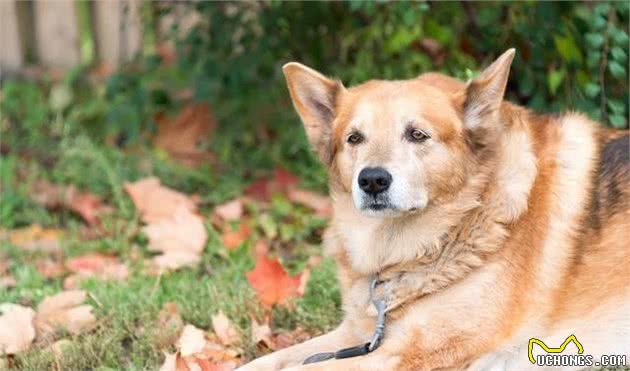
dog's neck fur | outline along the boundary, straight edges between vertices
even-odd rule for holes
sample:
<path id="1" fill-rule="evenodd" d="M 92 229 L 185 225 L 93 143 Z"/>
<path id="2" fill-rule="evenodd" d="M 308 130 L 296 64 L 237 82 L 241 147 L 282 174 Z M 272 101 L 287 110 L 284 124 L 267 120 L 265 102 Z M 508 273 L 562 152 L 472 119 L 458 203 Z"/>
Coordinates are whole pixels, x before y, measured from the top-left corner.
<path id="1" fill-rule="evenodd" d="M 326 243 L 329 252 L 335 253 L 335 249 L 343 248 L 349 259 L 350 269 L 363 276 L 385 271 L 404 271 L 406 265 L 411 263 L 416 267 L 424 265 L 433 271 L 446 260 L 452 259 L 463 254 L 469 256 L 462 264 L 471 265 L 473 261 L 479 261 L 478 254 L 487 255 L 500 246 L 506 235 L 503 225 L 514 221 L 527 209 L 527 199 L 536 174 L 536 159 L 532 151 L 515 152 L 515 148 L 531 148 L 527 127 L 520 125 L 520 116 L 528 112 L 504 103 L 501 117 L 502 131 L 493 147 L 497 151 L 503 151 L 502 155 L 491 155 L 478 165 L 475 173 L 451 200 L 437 205 L 431 205 L 419 214 L 406 216 L 396 219 L 380 219 L 364 216 L 356 210 L 348 193 L 336 191 L 331 187 L 334 209 L 334 215 Z M 479 228 L 474 227 L 481 222 L 488 224 L 480 226 L 484 235 L 479 235 Z M 348 225 L 357 226 L 351 230 L 347 229 Z M 498 158 L 507 159 L 498 163 Z M 491 183 L 488 179 L 497 179 Z"/>

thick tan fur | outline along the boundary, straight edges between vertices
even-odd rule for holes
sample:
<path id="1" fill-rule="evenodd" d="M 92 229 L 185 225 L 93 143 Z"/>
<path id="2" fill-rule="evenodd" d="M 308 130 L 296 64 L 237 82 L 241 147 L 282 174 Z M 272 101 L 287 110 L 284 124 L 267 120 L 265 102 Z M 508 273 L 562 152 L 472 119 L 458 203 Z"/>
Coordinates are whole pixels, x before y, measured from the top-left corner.
<path id="1" fill-rule="evenodd" d="M 328 168 L 334 215 L 324 241 L 327 252 L 336 259 L 346 318 L 335 331 L 251 362 L 243 370 L 433 370 L 442 369 L 505 370 L 542 369 L 527 360 L 528 338 L 536 337 L 555 347 L 573 333 L 596 360 L 603 354 L 630 354 L 630 246 L 627 240 L 630 224 L 630 138 L 627 131 L 613 131 L 578 114 L 538 115 L 502 100 L 513 52 L 509 50 L 476 79 L 467 84 L 433 72 L 408 81 L 372 81 L 349 89 L 304 66 L 292 63 L 284 67 L 289 89 L 313 147 Z M 427 193 L 427 204 L 421 209 L 384 217 L 365 216 L 354 206 L 351 193 L 357 165 L 404 163 L 411 152 L 413 167 L 400 167 L 413 173 L 409 184 Z M 301 366 L 306 356 L 367 342 L 374 327 L 374 313 L 368 299 L 368 276 L 379 272 L 384 281 L 378 292 L 390 299 L 386 336 L 380 348 L 365 356 Z M 400 141 L 395 121 L 401 112 L 433 134 L 430 142 L 412 147 Z M 358 128 L 367 133 L 366 143 L 351 148 L 344 142 L 349 131 Z"/>

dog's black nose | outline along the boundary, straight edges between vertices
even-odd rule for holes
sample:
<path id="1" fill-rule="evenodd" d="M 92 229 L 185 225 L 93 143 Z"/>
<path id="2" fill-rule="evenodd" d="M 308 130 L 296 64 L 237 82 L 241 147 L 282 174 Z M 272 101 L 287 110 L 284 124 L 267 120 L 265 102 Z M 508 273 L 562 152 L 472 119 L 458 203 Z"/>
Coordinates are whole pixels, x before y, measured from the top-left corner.
<path id="1" fill-rule="evenodd" d="M 358 177 L 358 183 L 361 189 L 367 193 L 372 195 L 376 195 L 388 189 L 392 182 L 392 178 L 391 174 L 384 169 L 380 167 L 374 168 L 364 168 L 360 173 Z"/>

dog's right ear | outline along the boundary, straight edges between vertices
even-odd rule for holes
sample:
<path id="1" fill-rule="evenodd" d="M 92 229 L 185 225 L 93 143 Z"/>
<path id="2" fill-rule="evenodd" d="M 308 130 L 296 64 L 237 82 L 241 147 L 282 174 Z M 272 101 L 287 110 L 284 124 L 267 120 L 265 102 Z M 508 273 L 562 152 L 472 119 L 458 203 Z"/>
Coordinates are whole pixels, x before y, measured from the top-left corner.
<path id="1" fill-rule="evenodd" d="M 333 153 L 332 132 L 332 123 L 336 115 L 335 104 L 338 95 L 345 90 L 341 82 L 329 79 L 312 69 L 296 62 L 291 62 L 283 65 L 283 70 L 294 106 L 303 122 L 309 142 L 316 153 L 324 164 L 330 165 Z"/>

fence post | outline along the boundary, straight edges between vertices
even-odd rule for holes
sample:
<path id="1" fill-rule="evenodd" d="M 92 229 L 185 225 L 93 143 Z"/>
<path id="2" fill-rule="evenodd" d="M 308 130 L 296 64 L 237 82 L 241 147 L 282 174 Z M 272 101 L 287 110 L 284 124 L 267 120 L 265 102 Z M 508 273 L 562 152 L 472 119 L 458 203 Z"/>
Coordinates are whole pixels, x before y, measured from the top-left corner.
<path id="1" fill-rule="evenodd" d="M 52 1 L 36 0 L 34 6 L 37 52 L 39 61 L 46 66 L 67 68 L 79 64 L 80 58 L 79 32 L 77 14 L 74 0 L 56 0 Z"/>
<path id="2" fill-rule="evenodd" d="M 19 31 L 18 14 L 18 8 L 16 0 L 5 0 L 0 2 L 0 76 L 7 72 L 11 73 L 20 69 L 24 63 L 25 52 L 22 39 Z"/>
<path id="3" fill-rule="evenodd" d="M 140 13 L 141 0 L 112 0 L 108 1 L 97 1 L 93 3 L 93 15 L 96 47 L 98 59 L 110 66 L 114 67 L 135 57 L 140 51 L 142 47 L 142 27 Z"/>

